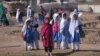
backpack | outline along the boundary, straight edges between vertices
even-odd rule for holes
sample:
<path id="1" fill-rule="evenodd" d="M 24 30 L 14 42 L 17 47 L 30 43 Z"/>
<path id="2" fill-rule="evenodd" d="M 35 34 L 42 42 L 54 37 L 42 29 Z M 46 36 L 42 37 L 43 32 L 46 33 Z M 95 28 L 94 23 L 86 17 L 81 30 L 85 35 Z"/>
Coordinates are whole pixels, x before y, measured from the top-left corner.
<path id="1" fill-rule="evenodd" d="M 83 38 L 85 37 L 85 33 L 81 25 L 79 25 L 79 29 L 80 37 Z"/>

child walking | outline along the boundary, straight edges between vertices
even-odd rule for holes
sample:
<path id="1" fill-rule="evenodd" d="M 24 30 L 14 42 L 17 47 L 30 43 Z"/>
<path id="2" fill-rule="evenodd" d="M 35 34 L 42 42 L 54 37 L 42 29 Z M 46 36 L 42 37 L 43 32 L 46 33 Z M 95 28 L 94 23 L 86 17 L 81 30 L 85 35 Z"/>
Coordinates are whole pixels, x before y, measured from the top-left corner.
<path id="1" fill-rule="evenodd" d="M 19 10 L 21 9 L 17 9 L 16 15 L 16 19 L 19 25 L 19 26 L 23 26 L 23 18 L 22 20 L 23 15 L 21 11 Z"/>
<path id="2" fill-rule="evenodd" d="M 53 19 L 52 26 L 53 36 L 53 40 L 56 45 L 55 45 L 57 49 L 60 49 L 60 43 L 59 32 L 58 34 L 59 30 L 59 23 L 58 18 L 58 14 L 54 14 L 56 15 L 53 15 Z"/>
<path id="3" fill-rule="evenodd" d="M 32 15 L 32 10 L 30 5 L 28 5 L 27 10 L 27 19 L 30 19 Z"/>
<path id="4" fill-rule="evenodd" d="M 32 34 L 33 40 L 32 45 L 34 49 L 34 45 L 36 49 L 39 50 L 39 33 L 37 29 L 38 27 L 38 22 L 36 18 L 33 18 L 31 15 L 32 21 Z"/>
<path id="5" fill-rule="evenodd" d="M 46 17 L 45 16 L 44 21 L 41 31 L 41 36 L 42 38 L 41 39 L 43 43 L 44 48 L 47 56 L 52 56 L 53 45 L 52 32 L 52 27 L 49 23 L 49 19 L 50 18 Z"/>
<path id="6" fill-rule="evenodd" d="M 79 50 L 80 37 L 79 34 L 80 33 L 79 30 L 79 26 L 81 25 L 80 21 L 78 17 L 78 15 L 79 14 L 75 13 L 71 15 L 71 19 L 69 28 L 69 32 L 71 37 L 71 49 L 74 50 Z"/>
<path id="7" fill-rule="evenodd" d="M 60 29 L 61 41 L 61 49 L 65 49 L 68 48 L 68 43 L 69 37 L 69 33 L 68 28 L 69 30 L 69 24 L 68 17 L 66 13 L 64 13 L 60 23 Z"/>
<path id="8" fill-rule="evenodd" d="M 22 29 L 22 35 L 26 45 L 26 51 L 31 51 L 32 49 L 32 44 L 33 40 L 32 33 L 32 29 L 30 25 L 31 25 L 31 20 L 27 20 L 26 19 L 25 24 Z"/>

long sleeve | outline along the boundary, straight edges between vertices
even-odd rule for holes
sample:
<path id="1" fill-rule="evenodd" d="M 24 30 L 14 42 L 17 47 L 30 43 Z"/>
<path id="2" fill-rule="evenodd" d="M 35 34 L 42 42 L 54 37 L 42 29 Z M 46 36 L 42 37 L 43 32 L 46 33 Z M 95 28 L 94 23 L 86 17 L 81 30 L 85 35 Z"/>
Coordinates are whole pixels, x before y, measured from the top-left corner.
<path id="1" fill-rule="evenodd" d="M 44 24 L 41 29 L 41 38 L 43 41 L 44 36 L 46 33 L 45 34 L 46 30 L 46 26 Z"/>

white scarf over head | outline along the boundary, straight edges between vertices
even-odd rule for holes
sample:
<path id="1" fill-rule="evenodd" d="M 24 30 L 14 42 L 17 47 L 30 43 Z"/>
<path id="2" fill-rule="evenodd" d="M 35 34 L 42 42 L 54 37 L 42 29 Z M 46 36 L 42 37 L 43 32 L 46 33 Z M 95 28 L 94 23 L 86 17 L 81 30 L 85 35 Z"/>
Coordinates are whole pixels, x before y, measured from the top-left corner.
<path id="1" fill-rule="evenodd" d="M 53 23 L 53 19 L 54 21 L 57 20 L 58 13 L 54 13 L 53 16 L 53 18 L 50 22 L 51 25 Z"/>
<path id="2" fill-rule="evenodd" d="M 26 33 L 26 32 L 27 24 L 26 26 L 27 21 L 31 20 L 30 19 L 26 19 L 21 31 L 22 31 L 24 36 Z"/>
<path id="3" fill-rule="evenodd" d="M 20 13 L 19 9 L 17 9 L 16 14 L 16 20 L 18 20 Z"/>
<path id="4" fill-rule="evenodd" d="M 73 14 L 77 14 L 79 18 L 80 17 L 84 14 L 82 12 L 78 12 L 77 9 L 73 9 L 75 10 L 71 13 L 70 17 L 73 17 L 71 15 Z"/>

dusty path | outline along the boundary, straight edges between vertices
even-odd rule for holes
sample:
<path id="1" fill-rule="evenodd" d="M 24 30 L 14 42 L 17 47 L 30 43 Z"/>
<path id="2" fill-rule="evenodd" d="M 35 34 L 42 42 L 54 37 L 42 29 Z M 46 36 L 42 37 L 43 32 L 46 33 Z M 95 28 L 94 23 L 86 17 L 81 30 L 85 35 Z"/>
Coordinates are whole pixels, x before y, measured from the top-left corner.
<path id="1" fill-rule="evenodd" d="M 40 40 L 40 50 L 35 50 L 28 52 L 25 51 L 24 41 L 23 40 L 21 36 L 21 27 L 18 27 L 16 23 L 15 19 L 10 19 L 11 23 L 12 21 L 14 22 L 10 24 L 12 24 L 12 26 L 6 27 L 1 27 L 0 25 L 0 56 L 44 56 L 44 53 L 43 48 Z M 82 44 L 84 43 L 80 44 L 80 50 L 82 51 L 76 52 L 72 52 L 72 50 L 68 49 L 64 50 L 60 50 L 56 49 L 53 51 L 54 56 L 100 56 L 100 44 L 99 43 L 97 44 Z M 91 16 L 84 17 L 86 16 L 82 17 L 86 19 L 83 20 L 90 20 L 88 18 Z M 86 41 L 88 41 L 91 39 L 88 40 L 88 38 L 85 38 Z M 92 20 L 95 18 L 94 16 Z M 16 25 L 13 25 L 14 24 Z"/>
<path id="2" fill-rule="evenodd" d="M 42 44 L 40 40 L 40 50 L 36 51 L 38 50 L 34 50 L 30 52 L 26 52 L 25 49 L 24 42 L 22 38 L 21 37 L 21 31 L 20 33 L 21 27 L 15 26 L 13 27 L 0 27 L 0 56 L 19 56 L 17 55 L 22 56 L 28 56 L 26 55 L 31 56 L 35 55 L 38 56 L 44 56 L 44 54 Z M 69 49 L 64 50 L 60 50 L 56 49 L 52 52 L 56 55 L 54 56 L 64 55 L 62 56 L 66 55 L 65 56 L 69 55 L 70 56 L 74 56 L 74 54 L 78 56 L 78 55 L 81 56 L 79 55 L 84 54 L 86 56 L 86 55 L 90 55 L 91 56 L 92 54 L 97 55 L 95 54 L 100 55 L 99 52 L 100 54 L 100 44 L 80 44 L 80 49 L 81 51 L 74 53 Z"/>

